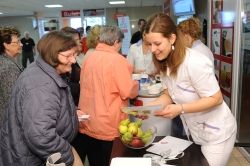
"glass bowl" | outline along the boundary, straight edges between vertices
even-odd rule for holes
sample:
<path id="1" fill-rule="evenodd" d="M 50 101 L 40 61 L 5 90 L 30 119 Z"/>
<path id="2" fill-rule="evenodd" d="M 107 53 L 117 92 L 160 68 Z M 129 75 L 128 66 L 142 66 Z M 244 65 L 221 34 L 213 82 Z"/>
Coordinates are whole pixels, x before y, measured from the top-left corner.
<path id="1" fill-rule="evenodd" d="M 129 148 L 134 149 L 142 149 L 147 147 L 150 145 L 151 145 L 155 138 L 156 137 L 157 129 L 155 126 L 151 125 L 151 126 L 143 124 L 143 120 L 137 119 L 136 119 L 132 122 L 128 119 L 121 121 L 119 127 L 120 138 L 122 143 Z"/>

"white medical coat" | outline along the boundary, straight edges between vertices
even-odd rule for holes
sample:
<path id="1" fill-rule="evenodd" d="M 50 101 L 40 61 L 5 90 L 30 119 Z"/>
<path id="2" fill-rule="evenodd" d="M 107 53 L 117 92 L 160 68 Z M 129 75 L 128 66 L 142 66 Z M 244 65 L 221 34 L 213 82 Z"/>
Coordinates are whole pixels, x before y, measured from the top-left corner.
<path id="1" fill-rule="evenodd" d="M 193 102 L 203 97 L 208 97 L 213 95 L 220 90 L 220 88 L 216 79 L 213 70 L 212 63 L 206 56 L 201 56 L 199 52 L 187 48 L 186 52 L 186 56 L 183 63 L 180 66 L 178 70 L 177 77 L 175 78 L 169 76 L 169 72 L 164 76 L 163 80 L 174 103 L 179 104 L 183 104 Z M 224 101 L 220 105 L 201 112 L 195 113 L 187 113 L 180 115 L 186 132 L 191 134 L 193 139 L 196 144 L 205 145 L 215 144 L 223 142 L 227 139 L 235 132 L 236 128 L 236 121 L 229 108 Z"/>

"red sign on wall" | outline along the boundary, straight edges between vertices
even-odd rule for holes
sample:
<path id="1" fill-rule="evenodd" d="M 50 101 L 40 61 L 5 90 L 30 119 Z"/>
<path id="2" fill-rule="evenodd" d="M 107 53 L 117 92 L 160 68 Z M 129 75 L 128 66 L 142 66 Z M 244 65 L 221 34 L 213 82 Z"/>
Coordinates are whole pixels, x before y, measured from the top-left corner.
<path id="1" fill-rule="evenodd" d="M 80 10 L 67 10 L 65 11 L 61 11 L 62 18 L 63 17 L 79 17 L 80 15 Z"/>
<path id="2" fill-rule="evenodd" d="M 123 13 L 114 13 L 113 15 L 113 19 L 115 19 L 115 20 L 119 18 L 117 17 L 123 17 L 127 15 Z"/>

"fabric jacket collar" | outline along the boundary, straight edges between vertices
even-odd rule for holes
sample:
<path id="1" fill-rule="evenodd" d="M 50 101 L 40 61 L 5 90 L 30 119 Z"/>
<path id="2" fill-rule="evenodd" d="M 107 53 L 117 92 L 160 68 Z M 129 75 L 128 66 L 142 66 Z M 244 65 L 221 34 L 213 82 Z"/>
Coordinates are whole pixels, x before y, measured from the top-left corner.
<path id="1" fill-rule="evenodd" d="M 47 63 L 39 56 L 38 56 L 36 60 L 36 64 L 46 73 L 55 81 L 58 86 L 62 88 L 66 88 L 68 86 L 67 84 L 56 71 L 55 68 L 54 68 Z"/>
<path id="2" fill-rule="evenodd" d="M 114 48 L 114 47 L 103 43 L 99 43 L 96 48 L 96 50 L 101 51 L 103 51 L 115 53 L 117 54 L 118 53 Z"/>

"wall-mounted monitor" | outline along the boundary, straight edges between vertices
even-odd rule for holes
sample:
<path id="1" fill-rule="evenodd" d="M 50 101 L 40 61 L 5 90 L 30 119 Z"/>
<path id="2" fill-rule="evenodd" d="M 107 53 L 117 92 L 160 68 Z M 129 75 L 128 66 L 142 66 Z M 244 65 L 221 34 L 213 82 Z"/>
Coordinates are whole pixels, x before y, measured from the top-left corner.
<path id="1" fill-rule="evenodd" d="M 176 16 L 191 15 L 193 15 L 195 14 L 195 7 L 194 0 L 172 0 L 172 4 L 175 17 Z"/>

